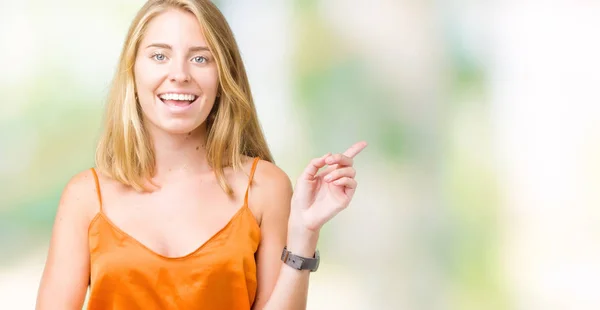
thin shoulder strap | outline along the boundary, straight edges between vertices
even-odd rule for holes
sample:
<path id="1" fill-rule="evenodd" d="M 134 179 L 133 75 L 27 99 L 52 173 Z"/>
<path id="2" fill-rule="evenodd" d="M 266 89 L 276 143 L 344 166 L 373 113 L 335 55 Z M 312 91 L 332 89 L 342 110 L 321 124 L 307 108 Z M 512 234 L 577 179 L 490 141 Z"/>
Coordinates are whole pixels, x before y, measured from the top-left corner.
<path id="1" fill-rule="evenodd" d="M 96 190 L 100 207 L 100 211 L 102 211 L 102 199 L 100 187 L 99 180 L 97 173 L 95 169 L 96 168 L 91 168 L 91 170 L 93 174 L 95 180 Z"/>
<path id="2" fill-rule="evenodd" d="M 248 196 L 250 187 L 252 183 L 252 182 L 256 167 L 260 159 L 259 157 L 256 157 L 253 162 L 249 177 L 249 180 L 246 192 L 245 194 L 244 203 L 247 207 L 248 203 Z"/>

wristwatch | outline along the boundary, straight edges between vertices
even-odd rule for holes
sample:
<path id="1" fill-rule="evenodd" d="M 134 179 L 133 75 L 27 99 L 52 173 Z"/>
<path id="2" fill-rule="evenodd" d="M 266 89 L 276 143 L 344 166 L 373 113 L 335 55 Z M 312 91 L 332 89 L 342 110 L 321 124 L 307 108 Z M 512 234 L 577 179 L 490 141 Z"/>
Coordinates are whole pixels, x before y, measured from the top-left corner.
<path id="1" fill-rule="evenodd" d="M 317 249 L 313 258 L 308 258 L 296 255 L 287 250 L 287 246 L 285 246 L 283 250 L 281 258 L 284 263 L 298 270 L 309 270 L 312 272 L 316 272 L 319 266 L 320 257 L 318 249 Z"/>

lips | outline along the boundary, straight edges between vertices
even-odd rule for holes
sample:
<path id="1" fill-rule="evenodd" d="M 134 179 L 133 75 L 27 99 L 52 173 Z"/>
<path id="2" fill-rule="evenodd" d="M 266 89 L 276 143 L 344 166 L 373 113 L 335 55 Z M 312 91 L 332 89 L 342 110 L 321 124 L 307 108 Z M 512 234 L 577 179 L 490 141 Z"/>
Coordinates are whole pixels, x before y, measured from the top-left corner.
<path id="1" fill-rule="evenodd" d="M 162 102 L 170 106 L 183 107 L 185 107 L 191 105 L 193 101 L 183 100 L 164 100 L 159 98 Z"/>
<path id="2" fill-rule="evenodd" d="M 168 106 L 173 107 L 179 109 L 188 107 L 200 97 L 194 94 L 184 93 L 164 93 L 157 96 L 160 100 Z"/>

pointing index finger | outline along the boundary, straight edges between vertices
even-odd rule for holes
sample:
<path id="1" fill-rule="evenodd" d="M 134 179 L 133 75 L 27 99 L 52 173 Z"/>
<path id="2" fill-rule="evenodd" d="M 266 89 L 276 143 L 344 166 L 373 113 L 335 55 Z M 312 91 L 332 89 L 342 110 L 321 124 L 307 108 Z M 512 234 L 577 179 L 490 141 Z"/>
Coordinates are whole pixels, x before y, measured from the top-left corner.
<path id="1" fill-rule="evenodd" d="M 356 143 L 345 151 L 343 154 L 348 157 L 353 158 L 361 152 L 367 145 L 366 141 L 361 141 Z"/>

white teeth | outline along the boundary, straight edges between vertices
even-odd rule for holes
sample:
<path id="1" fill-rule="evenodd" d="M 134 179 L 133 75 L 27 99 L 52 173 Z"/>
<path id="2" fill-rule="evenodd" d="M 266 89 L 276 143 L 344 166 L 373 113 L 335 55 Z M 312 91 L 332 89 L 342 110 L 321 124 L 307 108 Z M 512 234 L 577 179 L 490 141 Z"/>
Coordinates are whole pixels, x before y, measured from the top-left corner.
<path id="1" fill-rule="evenodd" d="M 160 95 L 160 98 L 164 100 L 170 100 L 189 101 L 194 101 L 196 98 L 196 96 L 191 94 L 183 94 L 171 93 L 168 93 Z"/>

